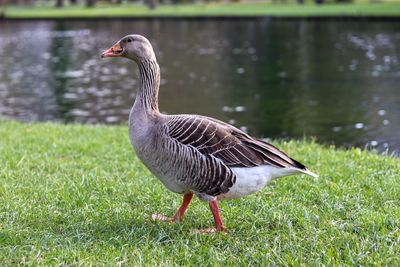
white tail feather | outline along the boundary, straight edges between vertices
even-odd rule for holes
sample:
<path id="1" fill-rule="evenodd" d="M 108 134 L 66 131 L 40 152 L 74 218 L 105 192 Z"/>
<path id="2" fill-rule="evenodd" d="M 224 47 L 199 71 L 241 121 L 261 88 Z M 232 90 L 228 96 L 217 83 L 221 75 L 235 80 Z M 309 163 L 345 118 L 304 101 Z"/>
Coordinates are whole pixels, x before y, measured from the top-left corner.
<path id="1" fill-rule="evenodd" d="M 307 169 L 303 170 L 305 169 L 297 169 L 298 171 L 304 174 L 312 176 L 315 178 L 318 178 L 319 176 L 319 175 L 314 173 Z"/>

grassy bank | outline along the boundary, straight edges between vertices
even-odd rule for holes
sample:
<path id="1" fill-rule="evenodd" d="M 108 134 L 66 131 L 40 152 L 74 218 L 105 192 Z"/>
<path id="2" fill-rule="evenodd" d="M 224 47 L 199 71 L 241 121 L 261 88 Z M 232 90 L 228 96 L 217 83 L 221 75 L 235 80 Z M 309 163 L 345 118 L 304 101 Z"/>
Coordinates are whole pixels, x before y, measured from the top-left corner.
<path id="1" fill-rule="evenodd" d="M 392 2 L 377 3 L 333 4 L 318 5 L 312 4 L 299 5 L 294 3 L 288 4 L 274 4 L 259 2 L 261 3 L 218 3 L 202 4 L 174 5 L 160 5 L 156 10 L 150 10 L 147 6 L 135 4 L 113 5 L 100 5 L 94 8 L 87 8 L 83 6 L 69 6 L 62 8 L 57 8 L 50 6 L 18 7 L 9 7 L 5 9 L 4 14 L 5 18 L 85 18 L 108 17 L 134 17 L 132 18 L 166 16 L 166 17 L 229 16 L 292 16 L 296 17 L 331 16 L 400 16 L 400 4 Z"/>
<path id="2" fill-rule="evenodd" d="M 0 121 L 0 264 L 14 266 L 18 264 L 37 265 L 155 265 L 162 266 L 185 265 L 201 266 L 232 265 L 288 265 L 296 264 L 312 265 L 322 263 L 328 265 L 388 265 L 395 266 L 400 264 L 400 159 L 383 156 L 357 149 L 345 151 L 326 148 L 311 142 L 300 141 L 282 142 L 276 144 L 320 174 L 318 179 L 302 175 L 283 178 L 257 194 L 244 199 L 221 203 L 222 215 L 230 232 L 229 236 L 217 235 L 207 236 L 195 233 L 193 229 L 212 225 L 212 217 L 207 205 L 196 199 L 190 207 L 184 223 L 172 225 L 152 222 L 149 217 L 152 212 L 163 212 L 171 215 L 180 203 L 180 197 L 168 191 L 146 170 L 133 153 L 128 140 L 126 127 L 118 127 L 40 124 L 26 124 Z"/>

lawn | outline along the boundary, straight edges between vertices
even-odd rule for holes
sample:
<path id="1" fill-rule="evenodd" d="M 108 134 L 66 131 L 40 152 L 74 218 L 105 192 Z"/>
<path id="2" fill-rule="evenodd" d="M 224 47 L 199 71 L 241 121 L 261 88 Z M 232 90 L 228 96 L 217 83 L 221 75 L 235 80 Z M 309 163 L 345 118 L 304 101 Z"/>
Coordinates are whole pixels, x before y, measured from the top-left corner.
<path id="1" fill-rule="evenodd" d="M 291 17 L 336 16 L 400 16 L 400 2 L 390 2 L 375 3 L 363 2 L 358 2 L 354 4 L 332 4 L 316 5 L 311 3 L 300 5 L 295 3 L 283 4 L 273 4 L 264 2 L 248 3 L 218 3 L 198 4 L 176 5 L 161 5 L 154 10 L 150 10 L 147 6 L 136 4 L 110 5 L 99 5 L 94 8 L 87 8 L 83 6 L 69 6 L 62 8 L 56 8 L 52 6 L 44 6 L 22 7 L 18 6 L 8 7 L 4 10 L 4 18 L 11 18 L 78 18 L 131 17 L 135 18 L 146 17 L 196 17 L 200 16 L 209 17 L 215 16 L 219 17 L 228 16 L 287 16 Z"/>
<path id="2" fill-rule="evenodd" d="M 200 266 L 251 265 L 378 265 L 400 266 L 400 159 L 357 149 L 345 150 L 322 146 L 312 141 L 273 142 L 321 175 L 317 178 L 301 175 L 282 178 L 260 192 L 244 199 L 220 203 L 222 216 L 230 232 L 228 236 L 198 234 L 192 229 L 211 226 L 213 222 L 208 206 L 196 199 L 189 208 L 185 221 L 179 224 L 168 224 L 150 221 L 150 215 L 154 212 L 173 213 L 180 203 L 181 198 L 165 189 L 158 180 L 147 171 L 132 151 L 128 139 L 126 126 L 98 126 L 64 125 L 45 123 L 25 124 L 0 120 L 0 262 L 2 266 L 26 265 L 125 265 L 172 266 L 177 265 Z"/>

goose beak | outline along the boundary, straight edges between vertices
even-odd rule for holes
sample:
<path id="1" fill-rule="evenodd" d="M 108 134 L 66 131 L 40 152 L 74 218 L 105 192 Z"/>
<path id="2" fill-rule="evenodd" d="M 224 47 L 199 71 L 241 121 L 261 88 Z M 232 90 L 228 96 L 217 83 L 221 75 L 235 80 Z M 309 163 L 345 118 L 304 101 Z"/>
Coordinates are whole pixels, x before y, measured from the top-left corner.
<path id="1" fill-rule="evenodd" d="M 101 58 L 112 57 L 121 57 L 124 52 L 124 49 L 121 47 L 120 42 L 117 42 L 117 43 L 105 51 L 101 54 Z"/>

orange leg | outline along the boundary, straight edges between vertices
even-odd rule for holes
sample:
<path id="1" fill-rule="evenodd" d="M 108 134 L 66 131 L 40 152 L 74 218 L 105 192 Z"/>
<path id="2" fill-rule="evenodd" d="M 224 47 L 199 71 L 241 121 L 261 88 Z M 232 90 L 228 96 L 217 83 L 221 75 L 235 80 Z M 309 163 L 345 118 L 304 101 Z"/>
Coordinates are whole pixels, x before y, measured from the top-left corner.
<path id="1" fill-rule="evenodd" d="M 172 216 L 172 221 L 176 221 L 177 220 L 182 221 L 185 213 L 186 213 L 188 207 L 192 199 L 193 195 L 193 193 L 189 193 L 184 195 L 182 204 L 181 205 L 173 217 Z"/>
<path id="2" fill-rule="evenodd" d="M 182 221 L 184 216 L 191 201 L 193 196 L 193 193 L 189 193 L 184 195 L 182 204 L 181 205 L 178 209 L 177 211 L 172 218 L 170 218 L 164 215 L 160 214 L 154 214 L 152 215 L 152 219 L 155 220 L 173 222 L 178 221 L 176 220 Z"/>
<path id="3" fill-rule="evenodd" d="M 221 233 L 226 234 L 229 232 L 228 231 L 223 224 L 220 214 L 217 201 L 216 199 L 209 202 L 209 206 L 212 212 L 214 218 L 215 228 L 208 228 L 196 230 L 197 233 L 211 234 L 216 233 Z"/>
<path id="4" fill-rule="evenodd" d="M 227 233 L 227 229 L 224 227 L 221 216 L 220 215 L 218 204 L 217 200 L 213 200 L 209 202 L 209 206 L 212 212 L 214 219 L 215 224 L 215 228 L 216 232 L 222 232 Z"/>

